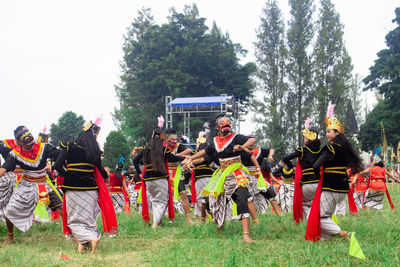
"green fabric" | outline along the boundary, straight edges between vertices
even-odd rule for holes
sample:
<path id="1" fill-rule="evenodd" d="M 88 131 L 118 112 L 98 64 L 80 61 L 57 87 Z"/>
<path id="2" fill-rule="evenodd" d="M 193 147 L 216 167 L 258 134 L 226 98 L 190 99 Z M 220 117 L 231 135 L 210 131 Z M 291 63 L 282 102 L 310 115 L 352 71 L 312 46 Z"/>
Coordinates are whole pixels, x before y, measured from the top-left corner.
<path id="1" fill-rule="evenodd" d="M 211 179 L 209 183 L 206 186 L 201 193 L 204 196 L 208 197 L 214 186 L 218 180 L 219 178 L 220 172 L 221 174 L 221 169 L 217 169 L 213 174 Z"/>
<path id="2" fill-rule="evenodd" d="M 140 188 L 139 195 L 138 194 L 137 204 L 141 204 L 142 202 L 142 188 Z"/>
<path id="3" fill-rule="evenodd" d="M 224 193 L 224 184 L 227 176 L 235 171 L 239 169 L 243 169 L 245 172 L 249 174 L 249 171 L 240 163 L 234 163 L 227 167 L 221 175 L 217 183 L 213 189 L 211 193 L 215 198 L 217 198 L 222 194 Z"/>
<path id="4" fill-rule="evenodd" d="M 50 217 L 47 211 L 45 204 L 44 204 L 40 201 L 38 201 L 36 208 L 34 213 L 35 217 L 37 216 L 42 219 L 46 219 L 50 220 Z"/>
<path id="5" fill-rule="evenodd" d="M 349 255 L 353 256 L 360 259 L 365 260 L 365 256 L 356 238 L 355 237 L 355 233 L 353 232 L 352 231 L 351 236 L 349 251 Z"/>
<path id="6" fill-rule="evenodd" d="M 238 215 L 237 212 L 237 206 L 235 202 L 232 202 L 232 216 L 237 216 Z"/>
<path id="7" fill-rule="evenodd" d="M 340 224 L 336 215 L 334 214 L 333 213 L 332 218 L 333 222 L 338 225 Z"/>
<path id="8" fill-rule="evenodd" d="M 260 171 L 259 177 L 257 181 L 257 188 L 261 189 L 265 189 L 267 188 L 267 184 L 261 172 Z"/>
<path id="9" fill-rule="evenodd" d="M 175 175 L 174 179 L 173 177 L 174 185 L 174 200 L 179 200 L 181 199 L 179 193 L 179 184 L 181 177 L 181 167 L 178 165 Z"/>
<path id="10" fill-rule="evenodd" d="M 46 180 L 49 185 L 57 195 L 60 199 L 62 202 L 63 200 L 63 199 L 56 188 L 55 187 L 51 181 L 48 175 L 46 173 L 46 178 L 47 176 Z"/>

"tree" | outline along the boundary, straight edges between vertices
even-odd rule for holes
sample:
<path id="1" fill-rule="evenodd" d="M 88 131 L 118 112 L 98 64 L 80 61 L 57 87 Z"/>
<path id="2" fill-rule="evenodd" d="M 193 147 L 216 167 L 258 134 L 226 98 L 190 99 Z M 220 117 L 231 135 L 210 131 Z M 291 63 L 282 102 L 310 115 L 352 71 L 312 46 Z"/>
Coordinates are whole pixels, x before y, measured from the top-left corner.
<path id="1" fill-rule="evenodd" d="M 389 32 L 385 37 L 388 48 L 382 50 L 377 53 L 378 58 L 370 68 L 370 73 L 363 81 L 366 85 L 364 90 L 372 90 L 377 89 L 380 94 L 384 97 L 367 116 L 365 124 L 361 125 L 359 139 L 362 143 L 362 147 L 364 151 L 369 151 L 373 149 L 381 139 L 377 135 L 375 127 L 378 121 L 381 120 L 385 126 L 388 142 L 395 146 L 399 139 L 400 119 L 400 111 L 399 107 L 400 99 L 400 8 L 396 8 L 395 13 L 397 17 L 391 21 L 398 25 L 395 29 Z"/>
<path id="2" fill-rule="evenodd" d="M 392 113 L 390 108 L 387 107 L 391 105 L 388 100 L 384 99 L 379 101 L 378 103 L 368 115 L 367 114 L 366 122 L 360 126 L 360 132 L 358 138 L 361 143 L 361 150 L 368 152 L 372 152 L 376 150 L 376 148 L 382 145 L 381 123 L 383 123 L 385 130 L 388 144 L 392 146 L 392 147 L 396 147 L 400 139 L 399 134 L 398 121 L 394 120 L 396 115 Z"/>
<path id="3" fill-rule="evenodd" d="M 303 125 L 304 119 L 308 117 L 311 113 L 311 104 L 313 100 L 313 94 L 311 76 L 312 78 L 311 57 L 308 53 L 314 33 L 312 20 L 313 10 L 313 0 L 289 0 L 291 18 L 289 22 L 289 27 L 287 35 L 287 39 L 289 55 L 288 73 L 289 87 L 288 103 L 292 104 L 287 106 L 287 119 L 291 128 L 285 129 L 291 132 L 297 134 L 297 140 L 290 140 L 294 144 L 301 145 L 303 138 L 301 132 Z"/>
<path id="4" fill-rule="evenodd" d="M 129 157 L 131 149 L 126 138 L 121 131 L 111 131 L 107 137 L 104 146 L 104 152 L 103 165 L 111 168 L 112 169 L 115 167 L 121 157 L 125 157 L 125 164 L 129 164 Z"/>
<path id="5" fill-rule="evenodd" d="M 353 109 L 351 104 L 358 101 L 359 95 L 358 91 L 359 87 L 355 86 L 352 75 L 353 67 L 351 63 L 351 59 L 344 45 L 343 36 L 343 26 L 340 22 L 340 16 L 335 10 L 331 0 L 321 0 L 319 16 L 317 23 L 317 38 L 313 53 L 313 60 L 315 99 L 316 106 L 314 114 L 316 118 L 317 130 L 323 131 L 323 122 L 326 115 L 326 111 L 329 104 L 335 104 L 335 114 L 345 125 L 347 117 L 346 114 Z M 356 97 L 354 100 L 350 96 Z"/>
<path id="6" fill-rule="evenodd" d="M 141 137 L 149 137 L 151 130 L 156 124 L 156 116 L 165 113 L 165 96 L 182 97 L 219 95 L 223 93 L 233 96 L 242 103 L 246 103 L 252 95 L 254 85 L 250 76 L 257 70 L 253 62 L 243 65 L 239 64 L 239 56 L 247 52 L 238 44 L 234 44 L 230 39 L 228 34 L 222 34 L 214 22 L 211 32 L 204 23 L 205 19 L 199 17 L 197 6 L 185 6 L 183 13 L 178 13 L 174 8 L 170 9 L 171 14 L 168 18 L 168 23 L 161 25 L 155 25 L 149 9 L 143 9 L 134 21 L 125 37 L 124 47 L 124 56 L 122 64 L 122 73 L 119 84 L 116 88 L 121 107 L 115 111 L 114 115 L 124 133 L 129 137 L 135 140 Z"/>
<path id="7" fill-rule="evenodd" d="M 286 129 L 285 110 L 287 95 L 284 93 L 287 92 L 287 84 L 285 83 L 286 71 L 285 61 L 287 57 L 287 50 L 285 46 L 285 30 L 281 12 L 275 0 L 270 0 L 265 5 L 261 19 L 261 24 L 257 33 L 257 41 L 255 45 L 256 49 L 255 55 L 257 60 L 258 69 L 257 76 L 260 82 L 259 91 L 262 93 L 263 101 L 254 100 L 253 108 L 255 112 L 255 121 L 261 124 L 261 128 L 258 131 L 258 139 L 262 142 L 264 137 L 268 142 L 268 146 L 275 149 L 277 158 L 280 158 L 285 152 L 287 146 L 286 137 Z"/>
<path id="8" fill-rule="evenodd" d="M 50 143 L 54 146 L 58 146 L 62 142 L 66 142 L 71 141 L 78 137 L 84 126 L 85 121 L 84 118 L 71 111 L 65 111 L 59 119 L 57 124 L 53 123 L 50 127 Z"/>

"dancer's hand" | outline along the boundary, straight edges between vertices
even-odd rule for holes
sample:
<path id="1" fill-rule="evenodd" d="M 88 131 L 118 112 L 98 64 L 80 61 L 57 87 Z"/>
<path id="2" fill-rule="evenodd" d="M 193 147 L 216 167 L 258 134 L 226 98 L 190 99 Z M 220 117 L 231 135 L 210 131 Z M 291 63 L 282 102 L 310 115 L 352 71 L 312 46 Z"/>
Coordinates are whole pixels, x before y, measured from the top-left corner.
<path id="1" fill-rule="evenodd" d="M 244 147 L 240 145 L 235 145 L 233 148 L 233 152 L 238 152 L 244 150 Z"/>

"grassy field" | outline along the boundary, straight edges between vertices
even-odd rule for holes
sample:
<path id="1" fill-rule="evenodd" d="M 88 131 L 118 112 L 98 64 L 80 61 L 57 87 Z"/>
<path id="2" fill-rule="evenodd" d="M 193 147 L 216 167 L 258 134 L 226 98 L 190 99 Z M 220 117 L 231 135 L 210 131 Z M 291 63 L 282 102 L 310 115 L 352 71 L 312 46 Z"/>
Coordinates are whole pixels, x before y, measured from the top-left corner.
<path id="1" fill-rule="evenodd" d="M 183 216 L 179 214 L 175 224 L 168 224 L 166 218 L 164 227 L 154 230 L 143 223 L 139 214 L 135 213 L 118 215 L 119 235 L 113 238 L 102 237 L 98 253 L 94 255 L 77 253 L 75 244 L 64 239 L 61 224 L 35 224 L 31 230 L 25 234 L 15 230 L 15 242 L 7 247 L 1 243 L 0 254 L 0 266 L 165 266 L 305 266 L 315 265 L 336 266 L 398 266 L 400 262 L 400 194 L 397 184 L 389 184 L 389 189 L 396 209 L 392 212 L 385 197 L 383 212 L 365 212 L 357 216 L 338 217 L 343 230 L 354 231 L 366 257 L 365 262 L 348 255 L 349 242 L 338 238 L 325 242 L 304 242 L 305 224 L 296 225 L 290 215 L 279 217 L 270 213 L 260 216 L 260 225 L 251 227 L 251 235 L 258 243 L 247 245 L 241 241 L 241 230 L 240 223 L 236 221 L 227 223 L 225 232 L 216 234 L 216 227 L 211 223 L 190 227 L 185 221 Z M 1 242 L 6 238 L 7 232 L 5 223 L 0 223 Z M 60 259 L 61 252 L 68 256 L 70 260 Z"/>

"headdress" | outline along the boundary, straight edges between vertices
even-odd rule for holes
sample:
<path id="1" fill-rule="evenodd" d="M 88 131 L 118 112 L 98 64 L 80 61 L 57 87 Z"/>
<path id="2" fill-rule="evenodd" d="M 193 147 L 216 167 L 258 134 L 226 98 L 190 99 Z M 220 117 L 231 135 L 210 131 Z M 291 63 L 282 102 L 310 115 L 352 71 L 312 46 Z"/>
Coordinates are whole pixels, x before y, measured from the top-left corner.
<path id="1" fill-rule="evenodd" d="M 47 126 L 45 125 L 42 132 L 40 133 L 39 134 L 37 142 L 40 143 L 48 143 L 49 139 L 49 135 L 47 133 L 46 135 Z"/>
<path id="2" fill-rule="evenodd" d="M 93 124 L 92 121 L 90 121 L 84 126 L 83 131 L 85 131 L 85 132 L 89 130 L 90 129 L 92 129 L 94 134 L 100 129 L 99 123 L 100 125 L 101 121 L 102 123 L 103 115 L 100 115 L 95 121 Z"/>
<path id="3" fill-rule="evenodd" d="M 206 134 L 206 132 L 202 131 L 200 132 L 199 133 L 197 140 L 196 138 L 196 143 L 201 144 L 206 142 L 206 138 L 204 137 Z"/>
<path id="4" fill-rule="evenodd" d="M 344 127 L 342 123 L 335 117 L 333 117 L 333 113 L 335 105 L 330 105 L 328 108 L 327 116 L 324 121 L 324 123 L 327 129 L 333 129 L 338 131 L 338 132 L 343 134 L 344 132 Z"/>
<path id="5" fill-rule="evenodd" d="M 163 126 L 164 124 L 164 119 L 162 115 L 161 114 L 158 118 L 158 123 L 157 127 L 153 130 L 152 138 L 153 136 L 153 138 L 157 136 L 158 137 L 162 139 L 164 139 L 165 131 Z"/>
<path id="6" fill-rule="evenodd" d="M 305 121 L 305 129 L 302 130 L 302 135 L 311 140 L 315 140 L 317 137 L 317 133 L 315 131 L 309 130 L 309 126 L 311 121 L 311 118 L 307 118 Z"/>

